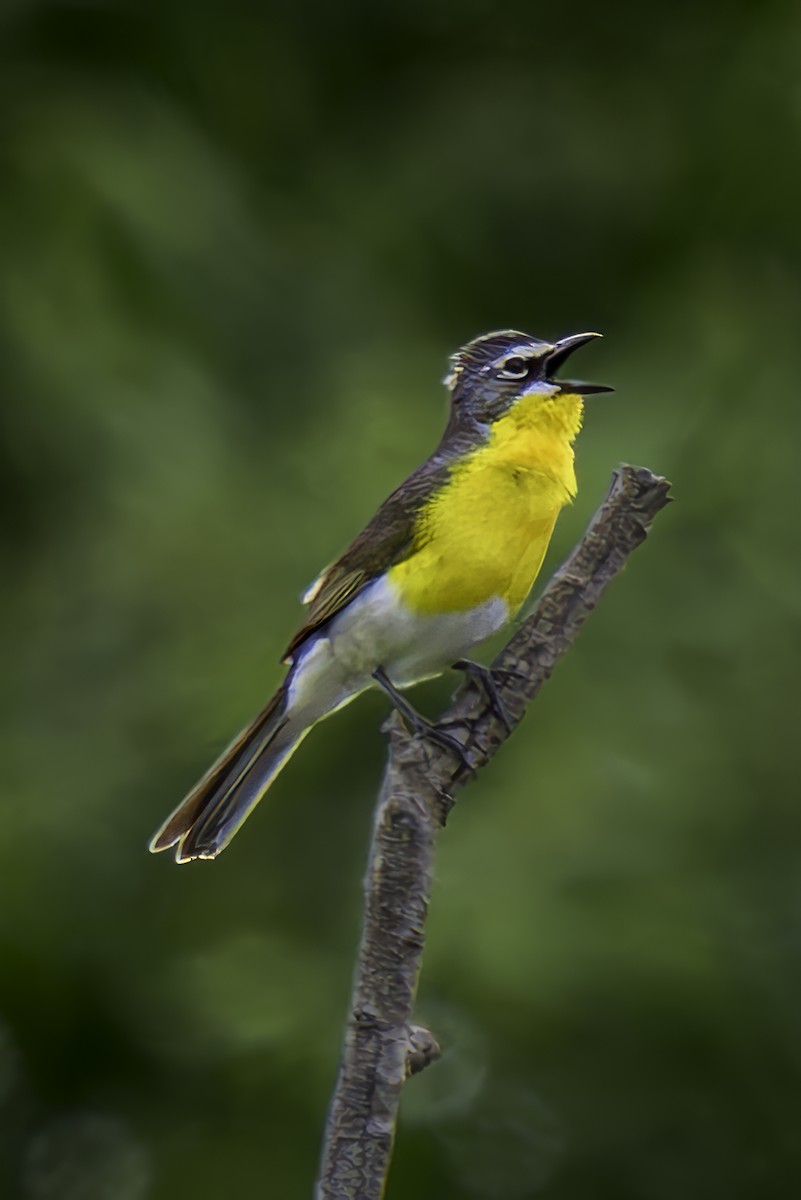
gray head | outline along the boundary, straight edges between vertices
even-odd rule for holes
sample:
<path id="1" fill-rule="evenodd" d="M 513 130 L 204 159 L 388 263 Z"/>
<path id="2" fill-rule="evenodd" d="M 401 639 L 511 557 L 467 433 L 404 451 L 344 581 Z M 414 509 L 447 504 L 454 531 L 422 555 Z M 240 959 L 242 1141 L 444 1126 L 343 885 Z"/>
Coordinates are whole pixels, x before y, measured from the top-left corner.
<path id="1" fill-rule="evenodd" d="M 473 340 L 450 357 L 451 369 L 443 381 L 451 392 L 453 416 L 485 424 L 495 421 L 524 396 L 536 393 L 547 399 L 563 394 L 584 395 L 613 391 L 610 387 L 573 380 L 558 380 L 555 374 L 575 349 L 602 335 L 595 333 L 574 334 L 554 342 L 543 341 L 518 331 L 506 330 L 486 334 Z"/>

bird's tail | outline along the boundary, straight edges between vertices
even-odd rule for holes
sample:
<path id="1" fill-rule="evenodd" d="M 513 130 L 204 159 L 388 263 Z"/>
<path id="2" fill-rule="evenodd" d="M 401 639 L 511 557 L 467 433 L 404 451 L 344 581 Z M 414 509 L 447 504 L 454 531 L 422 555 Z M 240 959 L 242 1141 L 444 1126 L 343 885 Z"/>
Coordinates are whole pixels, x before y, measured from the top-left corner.
<path id="1" fill-rule="evenodd" d="M 198 858 L 213 859 L 224 849 L 261 798 L 310 728 L 310 723 L 289 711 L 286 682 L 256 717 L 228 747 L 150 841 L 150 850 L 155 853 L 174 847 L 176 861 L 185 862 Z"/>

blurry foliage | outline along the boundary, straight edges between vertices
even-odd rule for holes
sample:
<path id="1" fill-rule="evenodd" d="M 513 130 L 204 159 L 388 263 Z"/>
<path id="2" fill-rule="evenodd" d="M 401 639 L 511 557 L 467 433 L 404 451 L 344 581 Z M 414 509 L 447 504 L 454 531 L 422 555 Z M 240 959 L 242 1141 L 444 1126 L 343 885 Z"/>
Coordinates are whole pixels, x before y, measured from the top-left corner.
<path id="1" fill-rule="evenodd" d="M 619 390 L 591 407 L 579 446 L 580 499 L 559 523 L 550 568 L 579 534 L 619 459 L 643 462 L 673 478 L 677 502 L 610 594 L 509 748 L 464 798 L 443 839 L 420 1006 L 447 1047 L 443 1062 L 409 1084 L 391 1196 L 649 1200 L 796 1197 L 801 1170 L 801 845 L 797 776 L 801 586 L 798 550 L 801 191 L 801 9 L 782 3 L 494 5 L 482 0 L 370 5 L 8 2 L 0 7 L 0 533 L 2 671 L 0 917 L 0 1192 L 14 1200 L 309 1195 L 345 1010 L 370 812 L 382 763 L 381 700 L 368 697 L 314 733 L 242 836 L 214 867 L 177 868 L 144 852 L 148 834 L 279 680 L 277 661 L 300 615 L 295 597 L 433 444 L 443 420 L 445 355 L 477 332 L 509 324 L 545 337 L 595 327 L 608 335 L 582 369 Z M 448 693 L 444 682 L 417 694 L 432 712 Z"/>

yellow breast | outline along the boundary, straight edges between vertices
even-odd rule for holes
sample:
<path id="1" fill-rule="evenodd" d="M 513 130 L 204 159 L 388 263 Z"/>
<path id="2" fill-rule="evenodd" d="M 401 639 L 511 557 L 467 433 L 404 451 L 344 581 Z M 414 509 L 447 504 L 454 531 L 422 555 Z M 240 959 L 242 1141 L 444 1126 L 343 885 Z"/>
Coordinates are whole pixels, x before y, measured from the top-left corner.
<path id="1" fill-rule="evenodd" d="M 504 599 L 512 615 L 522 605 L 540 569 L 560 509 L 574 496 L 576 488 L 572 444 L 581 423 L 582 401 L 580 396 L 567 395 L 545 400 L 540 396 L 525 398 L 494 425 L 488 441 L 455 467 L 448 484 L 435 496 L 419 517 L 420 550 L 390 570 L 390 580 L 398 587 L 405 603 L 420 613 L 463 612 L 498 596 Z"/>

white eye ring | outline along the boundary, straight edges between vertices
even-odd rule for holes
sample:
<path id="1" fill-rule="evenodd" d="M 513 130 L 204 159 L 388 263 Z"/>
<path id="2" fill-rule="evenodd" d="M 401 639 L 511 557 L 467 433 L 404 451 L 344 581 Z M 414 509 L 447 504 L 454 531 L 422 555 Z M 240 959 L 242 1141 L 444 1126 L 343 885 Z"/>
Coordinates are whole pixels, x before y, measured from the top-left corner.
<path id="1" fill-rule="evenodd" d="M 513 355 L 506 359 L 498 369 L 497 374 L 499 378 L 518 381 L 524 379 L 527 375 L 531 365 L 531 360 L 520 355 Z"/>

